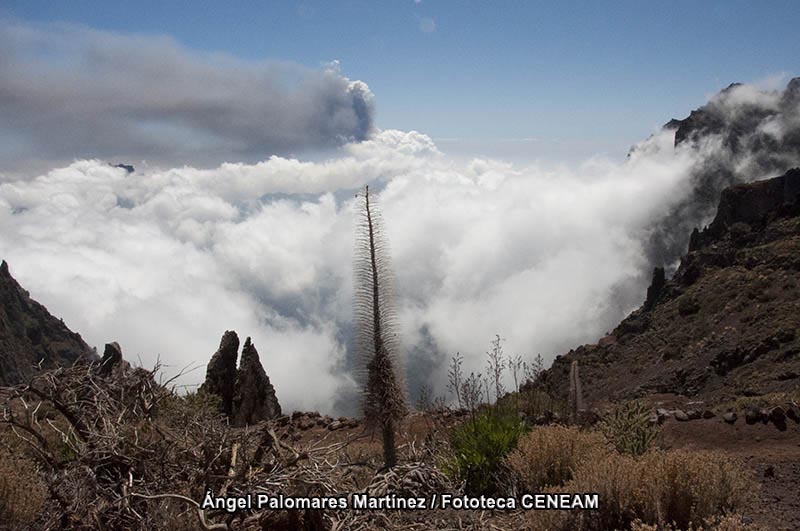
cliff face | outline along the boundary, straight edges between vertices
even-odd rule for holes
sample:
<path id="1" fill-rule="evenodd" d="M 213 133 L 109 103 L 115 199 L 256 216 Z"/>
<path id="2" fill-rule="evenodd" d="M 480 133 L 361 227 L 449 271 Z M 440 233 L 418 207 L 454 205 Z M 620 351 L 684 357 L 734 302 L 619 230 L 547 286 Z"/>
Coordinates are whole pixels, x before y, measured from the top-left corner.
<path id="1" fill-rule="evenodd" d="M 63 322 L 50 314 L 45 307 L 30 298 L 29 293 L 21 287 L 11 275 L 7 264 L 4 260 L 0 266 L 0 386 L 13 385 L 23 382 L 35 369 L 38 363 L 45 369 L 71 365 L 80 359 L 93 360 L 98 359 L 96 353 L 82 339 L 80 335 L 69 330 Z"/>
<path id="2" fill-rule="evenodd" d="M 800 169 L 794 169 L 777 178 L 729 188 L 723 191 L 715 219 L 707 228 L 692 234 L 689 250 L 671 280 L 663 281 L 663 271 L 657 270 L 645 304 L 621 322 L 619 326 L 596 344 L 582 346 L 558 358 L 542 378 L 542 383 L 556 396 L 567 398 L 569 365 L 576 359 L 580 363 L 584 394 L 589 402 L 632 398 L 654 393 L 671 393 L 702 398 L 711 401 L 790 390 L 800 385 Z"/>
<path id="3" fill-rule="evenodd" d="M 693 111 L 686 119 L 669 121 L 663 128 L 674 132 L 675 149 L 695 152 L 695 163 L 690 172 L 690 192 L 671 207 L 667 214 L 653 225 L 647 253 L 654 266 L 670 266 L 685 252 L 692 227 L 707 223 L 713 215 L 723 189 L 738 184 L 750 182 L 781 174 L 800 164 L 800 78 L 795 78 L 781 91 L 760 91 L 750 86 L 733 84 L 713 97 L 707 104 Z"/>

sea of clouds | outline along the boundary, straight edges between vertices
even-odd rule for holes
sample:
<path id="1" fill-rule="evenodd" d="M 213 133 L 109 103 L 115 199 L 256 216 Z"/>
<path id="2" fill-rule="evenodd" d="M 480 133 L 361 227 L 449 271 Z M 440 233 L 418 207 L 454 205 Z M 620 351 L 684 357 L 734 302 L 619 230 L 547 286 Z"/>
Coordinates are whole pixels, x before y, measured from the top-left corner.
<path id="1" fill-rule="evenodd" d="M 595 341 L 642 301 L 653 265 L 648 249 L 654 232 L 696 189 L 698 170 L 712 157 L 731 159 L 734 167 L 749 168 L 746 179 L 763 178 L 714 136 L 674 147 L 674 130 L 661 130 L 635 147 L 623 163 L 596 158 L 568 167 L 514 164 L 499 160 L 452 158 L 423 133 L 374 128 L 370 88 L 329 68 L 303 74 L 304 83 L 255 97 L 253 114 L 248 109 L 249 90 L 211 90 L 211 104 L 203 91 L 190 90 L 184 115 L 169 106 L 158 111 L 161 100 L 116 93 L 111 74 L 120 59 L 109 60 L 108 43 L 133 71 L 150 69 L 156 59 L 182 71 L 155 92 L 181 91 L 183 75 L 201 79 L 220 68 L 236 79 L 271 79 L 271 67 L 193 56 L 170 41 L 142 46 L 135 38 L 67 28 L 49 38 L 40 30 L 7 24 L 0 37 L 18 52 L 4 55 L 0 72 L 15 71 L 15 80 L 0 75 L 0 113 L 26 126 L 25 138 L 53 168 L 42 172 L 11 158 L 7 166 L 19 165 L 0 182 L 0 253 L 24 288 L 94 346 L 118 340 L 127 359 L 150 367 L 160 358 L 167 376 L 187 367 L 200 367 L 179 379 L 189 387 L 202 381 L 205 365 L 226 329 L 252 337 L 284 408 L 352 413 L 355 404 L 351 340 L 355 192 L 369 183 L 382 209 L 394 269 L 401 339 L 412 395 L 425 385 L 445 395 L 447 361 L 460 351 L 466 371 L 485 371 L 485 353 L 496 333 L 503 337 L 506 352 L 530 360 L 540 352 L 547 360 L 582 343 Z M 314 160 L 282 155 L 265 156 L 262 161 L 204 165 L 191 157 L 195 134 L 228 137 L 240 147 L 224 153 L 274 153 L 288 146 L 333 148 Z M 80 101 L 93 67 L 104 81 L 93 92 L 104 104 L 85 120 L 77 113 L 60 126 L 45 105 L 41 124 L 13 102 L 24 100 L 32 108 L 56 98 Z M 195 131 L 186 142 L 169 127 L 147 130 L 179 145 L 136 143 L 128 153 L 124 138 L 137 137 L 140 116 L 162 116 L 165 123 Z M 37 47 L 70 43 L 73 62 L 92 68 L 59 74 L 32 52 Z M 731 115 L 765 97 L 745 86 L 719 105 Z M 129 155 L 134 158 L 145 153 L 165 162 L 140 166 L 132 173 L 108 164 L 108 155 Z M 72 148 L 72 125 L 98 158 L 58 162 Z M 37 74 L 73 83 L 27 95 Z M 326 112 L 309 114 L 305 106 L 272 105 L 275 98 L 283 102 L 327 100 Z M 295 115 L 305 126 L 284 135 L 265 126 L 271 119 L 290 122 Z M 106 121 L 118 116 L 121 139 L 105 146 Z M 707 210 L 678 218 L 678 229 L 708 221 Z M 772 121 L 761 127 L 766 134 L 786 135 L 785 123 Z M 118 82 L 138 93 L 145 88 L 131 77 Z M 218 125 L 209 106 L 232 120 Z M 251 139 L 247 132 L 260 127 L 271 131 Z M 177 156 L 188 164 L 171 164 Z"/>
<path id="2" fill-rule="evenodd" d="M 94 346 L 119 340 L 127 357 L 151 366 L 158 356 L 172 370 L 206 362 L 226 328 L 252 336 L 282 401 L 290 408 L 331 410 L 335 399 L 352 388 L 348 350 L 351 315 L 355 191 L 369 182 L 378 190 L 393 261 L 403 344 L 413 356 L 407 363 L 411 384 L 429 383 L 442 394 L 446 359 L 460 350 L 468 370 L 482 371 L 485 351 L 496 332 L 506 339 L 507 352 L 530 357 L 540 352 L 550 357 L 579 343 L 596 339 L 639 301 L 647 265 L 641 242 L 647 224 L 670 206 L 666 198 L 679 197 L 693 160 L 692 152 L 672 149 L 673 135 L 667 132 L 654 136 L 623 165 L 593 159 L 576 170 L 519 167 L 493 160 L 454 161 L 441 153 L 427 136 L 415 132 L 381 131 L 371 140 L 343 147 L 339 156 L 323 162 L 304 162 L 275 156 L 258 164 L 225 164 L 209 171 L 187 167 L 129 173 L 99 160 L 82 160 L 34 178 L 0 184 L 0 248 L 21 283 Z M 204 377 L 202 369 L 183 378 L 183 383 L 196 383 Z"/>

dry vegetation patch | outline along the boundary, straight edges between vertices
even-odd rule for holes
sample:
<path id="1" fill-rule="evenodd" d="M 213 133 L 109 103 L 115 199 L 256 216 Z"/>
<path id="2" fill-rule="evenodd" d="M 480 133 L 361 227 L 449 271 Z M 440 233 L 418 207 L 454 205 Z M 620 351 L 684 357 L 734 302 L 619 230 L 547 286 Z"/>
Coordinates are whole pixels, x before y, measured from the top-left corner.
<path id="1" fill-rule="evenodd" d="M 713 520 L 721 516 L 730 514 L 744 505 L 755 486 L 752 477 L 736 466 L 726 457 L 717 452 L 676 450 L 672 451 L 656 451 L 637 457 L 612 452 L 599 459 L 587 459 L 579 465 L 572 480 L 559 487 L 548 487 L 549 492 L 599 493 L 600 507 L 597 511 L 541 511 L 529 513 L 529 523 L 533 529 L 600 531 L 612 529 L 631 529 L 635 522 L 661 529 L 699 529 L 702 525 L 714 527 Z"/>
<path id="2" fill-rule="evenodd" d="M 518 447 L 507 457 L 506 463 L 520 492 L 537 493 L 542 487 L 561 485 L 572 479 L 578 466 L 587 459 L 596 459 L 608 452 L 605 439 L 599 432 L 583 431 L 575 427 L 552 426 L 536 428 L 520 439 Z"/>

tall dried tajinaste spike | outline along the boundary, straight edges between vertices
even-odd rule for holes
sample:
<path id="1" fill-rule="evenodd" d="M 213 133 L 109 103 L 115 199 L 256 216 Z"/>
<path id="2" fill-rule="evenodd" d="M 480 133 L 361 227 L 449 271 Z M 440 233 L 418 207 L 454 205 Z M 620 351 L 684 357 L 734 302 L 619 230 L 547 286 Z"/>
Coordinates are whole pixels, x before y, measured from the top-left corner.
<path id="1" fill-rule="evenodd" d="M 575 424 L 578 420 L 579 412 L 584 409 L 579 371 L 578 361 L 576 360 L 572 362 L 570 369 L 569 384 L 569 407 L 570 421 Z"/>
<path id="2" fill-rule="evenodd" d="M 407 413 L 406 396 L 399 356 L 399 348 L 389 255 L 382 228 L 382 218 L 366 186 L 364 193 L 359 195 L 354 267 L 354 325 L 356 333 L 356 347 L 360 364 L 360 376 L 363 393 L 363 411 L 366 422 L 372 426 L 382 428 L 385 467 L 395 466 L 397 460 L 395 438 L 396 423 Z"/>

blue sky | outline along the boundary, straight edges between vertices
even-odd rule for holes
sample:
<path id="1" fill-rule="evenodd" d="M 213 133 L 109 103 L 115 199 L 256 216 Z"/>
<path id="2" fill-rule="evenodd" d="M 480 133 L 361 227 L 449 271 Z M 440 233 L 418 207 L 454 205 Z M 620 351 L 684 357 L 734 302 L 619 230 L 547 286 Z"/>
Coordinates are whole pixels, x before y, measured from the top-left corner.
<path id="1" fill-rule="evenodd" d="M 672 117 L 682 117 L 705 100 L 707 96 L 734 81 L 758 81 L 783 75 L 800 75 L 800 47 L 797 40 L 800 12 L 797 2 L 744 1 L 599 2 L 357 1 L 206 2 L 148 1 L 128 2 L 7 0 L 0 13 L 25 22 L 64 21 L 103 30 L 150 35 L 170 35 L 189 49 L 222 52 L 246 59 L 292 61 L 315 68 L 337 58 L 346 76 L 367 82 L 376 97 L 377 125 L 383 128 L 415 129 L 433 136 L 446 149 L 495 152 L 510 158 L 520 154 L 567 159 L 598 153 L 621 158 L 629 147 Z"/>

